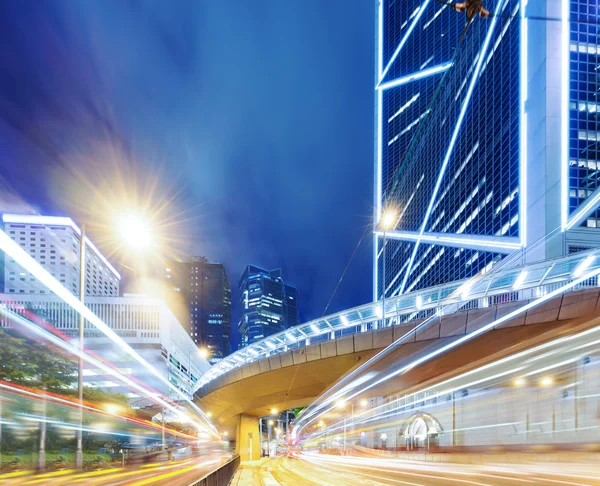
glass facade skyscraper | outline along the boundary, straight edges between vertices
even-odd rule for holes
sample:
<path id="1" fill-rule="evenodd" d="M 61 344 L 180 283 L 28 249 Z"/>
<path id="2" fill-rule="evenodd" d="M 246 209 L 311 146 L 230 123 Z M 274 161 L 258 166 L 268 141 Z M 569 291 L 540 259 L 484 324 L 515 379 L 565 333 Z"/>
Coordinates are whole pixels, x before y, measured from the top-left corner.
<path id="1" fill-rule="evenodd" d="M 568 5 L 569 9 L 568 14 L 571 19 L 578 19 L 582 22 L 570 22 L 568 26 L 569 42 L 569 103 L 568 110 L 570 119 L 569 142 L 569 155 L 568 173 L 569 177 L 568 216 L 584 212 L 588 213 L 578 219 L 576 225 L 591 228 L 600 228 L 600 212 L 597 208 L 600 195 L 599 183 L 600 153 L 599 93 L 600 89 L 600 52 L 598 16 L 600 9 L 597 1 L 587 0 L 571 0 Z M 591 212 L 585 209 L 590 206 L 594 208 Z"/>
<path id="2" fill-rule="evenodd" d="M 376 3 L 377 21 L 375 188 L 375 240 L 374 297 L 390 296 L 472 276 L 500 264 L 519 263 L 557 256 L 600 244 L 596 209 L 600 196 L 594 194 L 597 188 L 596 137 L 600 141 L 595 110 L 599 85 L 597 25 L 587 20 L 598 13 L 593 0 L 488 0 L 484 6 L 494 14 L 489 18 L 475 18 L 465 33 L 466 16 L 433 0 L 381 0 Z M 381 216 L 389 210 L 395 213 L 395 225 L 384 233 L 380 226 Z"/>
<path id="3" fill-rule="evenodd" d="M 239 326 L 242 347 L 298 324 L 297 289 L 284 283 L 280 269 L 268 271 L 262 268 L 252 265 L 248 265 L 240 279 L 239 288 L 241 299 L 241 310 L 242 314 Z"/>
<path id="4" fill-rule="evenodd" d="M 219 263 L 211 263 L 204 257 L 191 257 L 188 261 L 180 262 L 169 262 L 165 269 L 165 278 L 172 291 L 169 302 L 174 311 L 186 328 L 197 346 L 207 350 L 209 362 L 214 363 L 231 353 L 231 291 L 224 266 Z"/>

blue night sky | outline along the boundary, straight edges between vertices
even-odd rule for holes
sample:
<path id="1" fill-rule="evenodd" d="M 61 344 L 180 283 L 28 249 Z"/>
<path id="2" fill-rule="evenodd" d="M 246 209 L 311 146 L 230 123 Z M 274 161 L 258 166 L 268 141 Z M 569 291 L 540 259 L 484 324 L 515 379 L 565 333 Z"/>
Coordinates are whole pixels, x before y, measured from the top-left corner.
<path id="1" fill-rule="evenodd" d="M 0 186 L 2 209 L 72 216 L 76 220 L 99 216 L 94 201 L 114 187 L 113 174 L 119 172 L 122 189 L 138 194 L 138 199 L 168 201 L 168 231 L 176 237 L 169 244 L 172 255 L 206 255 L 210 260 L 224 262 L 237 301 L 236 285 L 246 263 L 283 269 L 285 280 L 298 287 L 301 319 L 320 316 L 372 213 L 374 24 L 374 3 L 370 0 L 237 0 L 233 1 L 167 0 L 23 0 L 0 2 L 3 25 L 0 34 Z M 372 297 L 372 239 L 366 237 L 329 311 L 364 303 Z M 98 244 L 107 254 L 111 252 L 97 235 Z"/>

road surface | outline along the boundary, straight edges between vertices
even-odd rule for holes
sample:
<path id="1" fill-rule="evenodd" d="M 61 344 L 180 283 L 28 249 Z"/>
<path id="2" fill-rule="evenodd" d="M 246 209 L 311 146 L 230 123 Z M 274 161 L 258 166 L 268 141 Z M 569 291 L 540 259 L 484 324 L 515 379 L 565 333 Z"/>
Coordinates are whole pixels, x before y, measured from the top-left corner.
<path id="1" fill-rule="evenodd" d="M 232 486 L 244 486 L 248 484 L 264 486 L 360 486 L 393 485 L 425 486 L 436 485 L 472 485 L 479 486 L 546 485 L 591 486 L 600 484 L 600 466 L 593 463 L 555 463 L 471 465 L 443 463 L 430 463 L 390 459 L 302 454 L 294 457 L 282 456 L 262 462 L 253 473 L 253 483 L 232 482 Z"/>

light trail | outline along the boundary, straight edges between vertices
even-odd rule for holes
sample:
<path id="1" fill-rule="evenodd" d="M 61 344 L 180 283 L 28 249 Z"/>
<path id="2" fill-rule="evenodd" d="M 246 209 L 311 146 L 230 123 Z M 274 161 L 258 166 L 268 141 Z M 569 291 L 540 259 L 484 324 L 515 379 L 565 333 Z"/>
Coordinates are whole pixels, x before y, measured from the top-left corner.
<path id="1" fill-rule="evenodd" d="M 424 363 L 496 327 L 503 323 L 511 320 L 523 313 L 535 308 L 548 301 L 564 293 L 568 290 L 587 280 L 600 274 L 600 268 L 592 270 L 547 294 L 534 300 L 507 314 L 458 339 L 414 360 L 410 363 L 397 370 L 390 373 L 370 384 L 346 397 L 345 400 L 350 400 L 396 376 L 403 374 L 419 365 Z M 298 429 L 296 435 L 300 435 L 303 429 L 323 415 L 335 409 L 334 405 L 319 413 L 327 404 L 316 404 L 314 409 L 307 414 L 302 414 L 295 425 Z M 357 373 L 364 370 L 366 366 L 376 358 L 385 354 L 396 346 L 399 340 L 389 346 L 354 372 Z M 307 418 L 312 415 L 314 418 Z M 330 391 L 328 390 L 324 395 Z"/>
<path id="2" fill-rule="evenodd" d="M 149 363 L 79 300 L 25 251 L 2 230 L 0 230 L 0 250 L 13 259 L 26 270 L 83 317 L 128 354 L 185 401 L 196 411 L 205 422 L 208 428 L 215 438 L 220 438 L 217 430 L 208 417 L 199 407 Z"/>
<path id="3" fill-rule="evenodd" d="M 183 419 L 189 420 L 202 430 L 205 430 L 205 424 L 196 421 L 164 399 L 159 394 L 140 385 L 123 374 L 90 355 L 80 351 L 79 347 L 73 345 L 64 341 L 46 330 L 35 325 L 21 316 L 7 309 L 0 307 L 0 312 L 38 336 L 68 352 L 77 357 L 81 356 L 84 361 L 101 370 L 135 390 L 161 406 L 170 410 L 177 416 Z M 217 433 L 216 437 L 220 438 Z"/>

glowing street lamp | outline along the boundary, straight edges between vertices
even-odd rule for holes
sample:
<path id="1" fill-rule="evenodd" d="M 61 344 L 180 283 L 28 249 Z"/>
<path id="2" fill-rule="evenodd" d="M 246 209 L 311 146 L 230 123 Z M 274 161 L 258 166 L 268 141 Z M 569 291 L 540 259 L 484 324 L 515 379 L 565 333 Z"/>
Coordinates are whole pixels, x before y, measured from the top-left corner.
<path id="1" fill-rule="evenodd" d="M 107 412 L 112 415 L 116 415 L 120 412 L 122 411 L 122 407 L 116 404 L 109 403 L 104 406 L 104 407 Z"/>
<path id="2" fill-rule="evenodd" d="M 525 386 L 526 382 L 525 378 L 521 377 L 514 379 L 514 385 L 517 387 L 521 387 Z"/>
<path id="3" fill-rule="evenodd" d="M 154 240 L 150 222 L 141 216 L 132 214 L 127 214 L 120 217 L 118 221 L 117 227 L 120 237 L 128 247 L 136 251 L 144 251 L 151 247 Z"/>
<path id="4" fill-rule="evenodd" d="M 396 220 L 396 212 L 393 210 L 389 209 L 384 212 L 384 213 L 381 219 L 380 224 L 382 228 L 382 229 L 387 230 L 392 229 L 395 224 Z"/>

